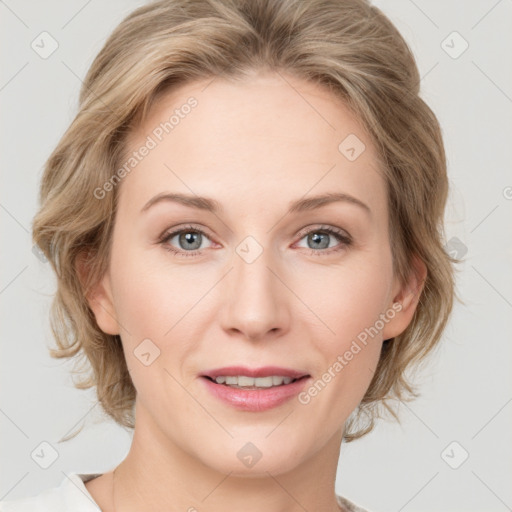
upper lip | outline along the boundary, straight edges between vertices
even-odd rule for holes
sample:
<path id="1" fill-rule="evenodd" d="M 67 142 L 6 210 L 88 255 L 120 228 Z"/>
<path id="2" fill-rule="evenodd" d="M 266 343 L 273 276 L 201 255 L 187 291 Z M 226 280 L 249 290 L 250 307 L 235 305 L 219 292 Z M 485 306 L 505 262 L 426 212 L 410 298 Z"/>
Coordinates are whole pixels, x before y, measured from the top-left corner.
<path id="1" fill-rule="evenodd" d="M 243 366 L 229 366 L 231 367 L 226 367 L 209 370 L 200 375 L 214 379 L 220 376 L 246 376 L 256 378 L 260 377 L 277 376 L 289 377 L 295 379 L 310 375 L 308 373 L 303 371 L 275 366 L 268 366 L 257 368 L 250 368 Z"/>

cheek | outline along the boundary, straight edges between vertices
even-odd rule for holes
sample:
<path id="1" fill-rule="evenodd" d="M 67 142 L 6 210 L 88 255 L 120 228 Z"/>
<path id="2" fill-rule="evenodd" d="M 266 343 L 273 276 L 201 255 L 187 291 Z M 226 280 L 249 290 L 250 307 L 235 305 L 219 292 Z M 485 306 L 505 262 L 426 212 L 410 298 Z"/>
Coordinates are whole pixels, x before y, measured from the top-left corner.
<path id="1" fill-rule="evenodd" d="M 117 258 L 112 258 L 112 276 L 115 307 L 117 318 L 121 326 L 121 333 L 129 367 L 137 363 L 134 353 L 142 343 L 146 343 L 148 350 L 156 354 L 163 355 L 166 340 L 171 339 L 174 326 L 185 313 L 183 309 L 184 305 L 189 302 L 183 295 L 181 288 L 181 284 L 171 272 L 165 272 L 150 263 L 150 259 L 141 252 L 138 256 L 134 250 L 124 251 L 125 257 L 122 251 L 118 251 Z M 163 358 L 159 357 L 155 361 L 159 365 Z M 151 343 L 144 341 L 150 339 Z"/>
<path id="2" fill-rule="evenodd" d="M 112 272 L 116 309 L 121 323 L 132 333 L 149 337 L 151 335 L 160 338 L 185 314 L 190 305 L 198 300 L 198 291 L 201 287 L 201 279 L 193 280 L 194 275 L 190 272 L 186 273 L 180 265 L 171 263 L 171 257 L 162 247 L 153 247 L 147 250 L 137 248 L 138 241 L 134 240 L 123 250 L 119 244 L 116 253 L 112 255 Z"/>
<path id="3" fill-rule="evenodd" d="M 332 399 L 341 407 L 355 407 L 364 394 L 372 378 L 379 359 L 382 346 L 382 325 L 379 321 L 380 315 L 385 311 L 391 274 L 388 265 L 380 259 L 377 263 L 369 261 L 354 268 L 348 266 L 330 274 L 329 279 L 323 279 L 323 285 L 318 284 L 312 288 L 310 298 L 315 299 L 309 303 L 316 305 L 315 314 L 322 319 L 324 336 L 316 337 L 318 351 L 323 354 L 323 367 L 318 369 L 318 373 L 325 382 L 333 382 L 332 386 L 328 384 L 333 394 Z M 339 403 L 336 396 L 345 395 L 346 399 Z"/>
<path id="4" fill-rule="evenodd" d="M 347 265 L 325 273 L 307 281 L 300 292 L 315 315 L 323 325 L 322 330 L 326 331 L 326 337 L 329 341 L 328 346 L 342 348 L 366 328 L 373 326 L 385 309 L 391 275 L 385 264 L 361 260 L 355 265 Z"/>
<path id="5" fill-rule="evenodd" d="M 172 326 L 173 314 L 178 304 L 175 296 L 163 278 L 157 279 L 151 275 L 139 274 L 135 277 L 127 278 L 117 284 L 116 293 L 116 310 L 119 320 L 134 339 L 141 336 L 160 338 Z"/>
<path id="6" fill-rule="evenodd" d="M 168 362 L 175 361 L 177 365 L 183 357 L 184 344 L 171 343 L 182 327 L 180 319 L 184 314 L 183 305 L 188 303 L 176 289 L 176 282 L 169 277 L 140 265 L 140 261 L 125 261 L 117 267 L 115 293 L 116 313 L 119 321 L 122 326 L 121 335 L 127 365 L 133 382 L 142 401 L 150 408 L 158 405 L 162 399 L 160 392 L 172 387 L 173 381 L 168 372 L 174 375 L 175 370 Z"/>
<path id="7" fill-rule="evenodd" d="M 152 380 L 169 378 L 164 369 L 175 372 L 201 337 L 201 327 L 204 323 L 204 302 L 199 302 L 209 289 L 208 279 L 197 277 L 197 271 L 185 271 L 184 265 L 170 264 L 165 258 L 166 254 L 156 253 L 161 250 L 157 248 L 151 251 L 135 250 L 117 251 L 117 259 L 113 259 L 112 272 L 115 304 L 117 317 L 124 329 L 121 330 L 127 363 L 137 387 L 144 387 L 149 373 L 153 376 Z M 141 365 L 140 355 L 149 352 L 155 359 L 148 368 Z M 142 371 L 144 376 L 138 374 Z"/>

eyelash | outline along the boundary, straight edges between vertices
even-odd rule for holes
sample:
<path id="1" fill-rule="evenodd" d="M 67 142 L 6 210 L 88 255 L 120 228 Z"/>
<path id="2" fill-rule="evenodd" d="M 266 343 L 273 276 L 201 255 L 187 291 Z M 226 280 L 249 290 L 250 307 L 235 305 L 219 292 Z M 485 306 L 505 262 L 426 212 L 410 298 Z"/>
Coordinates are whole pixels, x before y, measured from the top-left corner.
<path id="1" fill-rule="evenodd" d="M 340 251 L 343 247 L 348 247 L 352 245 L 352 239 L 342 231 L 332 227 L 326 226 L 320 226 L 301 233 L 300 240 L 311 233 L 319 232 L 328 234 L 333 236 L 341 242 L 343 246 L 320 250 L 309 249 L 309 254 L 317 256 L 329 254 Z M 188 251 L 184 251 L 173 248 L 172 246 L 168 244 L 169 240 L 178 234 L 191 232 L 198 233 L 208 238 L 211 238 L 202 230 L 193 226 L 186 226 L 181 229 L 170 232 L 166 232 L 158 241 L 159 244 L 163 245 L 166 250 L 180 257 L 187 257 L 199 255 L 202 250 Z"/>

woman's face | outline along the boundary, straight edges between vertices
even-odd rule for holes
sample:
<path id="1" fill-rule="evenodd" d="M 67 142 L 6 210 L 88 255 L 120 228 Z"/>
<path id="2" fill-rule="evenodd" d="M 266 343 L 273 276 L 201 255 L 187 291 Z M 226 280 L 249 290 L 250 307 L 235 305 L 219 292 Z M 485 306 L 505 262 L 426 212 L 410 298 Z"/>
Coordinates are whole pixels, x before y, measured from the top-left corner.
<path id="1" fill-rule="evenodd" d="M 118 185 L 120 195 L 114 230 L 110 267 L 92 305 L 101 329 L 121 336 L 127 362 L 137 393 L 137 428 L 168 447 L 175 446 L 213 469 L 236 474 L 281 473 L 295 467 L 328 448 L 335 455 L 345 421 L 363 397 L 375 372 L 383 340 L 403 332 L 413 313 L 391 306 L 401 290 L 393 276 L 388 230 L 387 190 L 370 138 L 342 102 L 319 87 L 284 74 L 260 74 L 235 84 L 218 78 L 181 86 L 155 104 L 144 124 L 131 134 L 124 176 Z M 297 384 L 284 385 L 291 396 L 283 401 L 284 389 L 238 390 L 208 381 L 204 373 L 234 365 L 255 369 L 276 365 L 308 376 Z M 162 194 L 179 194 L 191 198 L 186 200 L 153 199 Z M 328 194 L 355 198 L 331 201 L 312 200 Z M 219 398 L 215 391 L 231 393 L 231 399 Z M 274 376 L 285 371 L 271 370 Z"/>

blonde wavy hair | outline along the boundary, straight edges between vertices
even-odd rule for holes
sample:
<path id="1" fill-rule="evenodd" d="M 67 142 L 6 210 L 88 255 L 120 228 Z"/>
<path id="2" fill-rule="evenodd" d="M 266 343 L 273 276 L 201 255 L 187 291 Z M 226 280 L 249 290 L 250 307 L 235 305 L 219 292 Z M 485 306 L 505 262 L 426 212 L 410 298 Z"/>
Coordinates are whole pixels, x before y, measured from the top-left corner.
<path id="1" fill-rule="evenodd" d="M 443 247 L 443 215 L 448 193 L 446 160 L 440 127 L 434 113 L 419 96 L 420 77 L 412 52 L 396 28 L 379 9 L 364 0 L 160 0 L 135 9 L 114 30 L 89 68 L 79 95 L 79 111 L 45 164 L 40 191 L 40 208 L 33 220 L 33 239 L 50 262 L 57 276 L 57 289 L 50 312 L 51 327 L 58 348 L 49 350 L 53 358 L 75 358 L 74 372 L 83 378 L 73 384 L 81 390 L 96 386 L 97 397 L 104 411 L 121 426 L 133 428 L 136 392 L 125 362 L 120 336 L 105 334 L 98 326 L 86 298 L 89 290 L 98 282 L 108 268 L 119 186 L 99 200 L 93 192 L 111 180 L 126 151 L 126 136 L 142 122 L 157 98 L 177 85 L 211 77 L 237 78 L 259 69 L 282 71 L 326 87 L 343 100 L 365 125 L 384 164 L 388 192 L 390 240 L 394 272 L 403 284 L 414 270 L 413 257 L 419 257 L 427 266 L 427 274 L 413 319 L 402 335 L 384 342 L 377 370 L 363 399 L 345 424 L 342 440 L 349 442 L 371 432 L 383 406 L 399 421 L 388 400 L 408 400 L 419 396 L 405 371 L 417 367 L 438 344 L 449 317 L 455 295 L 453 258 Z M 79 261 L 87 268 L 86 278 L 79 277 Z"/>

